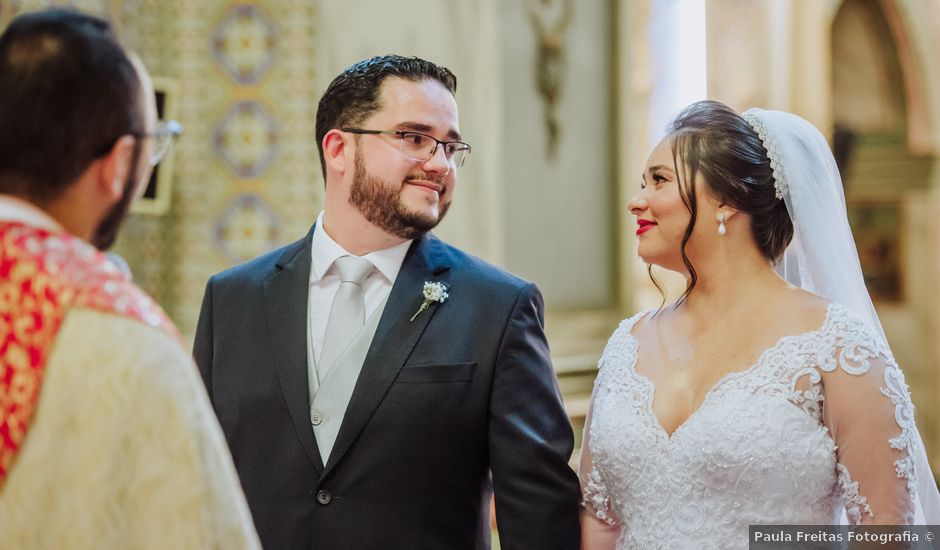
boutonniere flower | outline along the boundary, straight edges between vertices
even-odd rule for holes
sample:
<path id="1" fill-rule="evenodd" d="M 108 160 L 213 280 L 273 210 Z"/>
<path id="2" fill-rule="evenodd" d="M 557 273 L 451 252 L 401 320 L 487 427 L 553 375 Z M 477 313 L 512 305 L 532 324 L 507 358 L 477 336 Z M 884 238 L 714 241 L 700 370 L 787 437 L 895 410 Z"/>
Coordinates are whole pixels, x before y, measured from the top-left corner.
<path id="1" fill-rule="evenodd" d="M 449 296 L 443 283 L 439 282 L 425 282 L 423 289 L 423 303 L 415 314 L 411 317 L 410 321 L 414 321 L 416 317 L 429 308 L 432 303 L 443 303 Z"/>

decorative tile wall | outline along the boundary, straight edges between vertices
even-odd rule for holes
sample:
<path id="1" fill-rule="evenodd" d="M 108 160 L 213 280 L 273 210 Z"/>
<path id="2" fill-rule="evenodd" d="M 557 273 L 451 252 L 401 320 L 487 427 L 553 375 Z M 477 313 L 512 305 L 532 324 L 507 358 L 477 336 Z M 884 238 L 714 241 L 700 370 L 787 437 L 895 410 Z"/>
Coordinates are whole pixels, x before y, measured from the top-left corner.
<path id="1" fill-rule="evenodd" d="M 137 282 L 163 305 L 185 335 L 194 331 L 205 283 L 210 275 L 303 236 L 319 211 L 323 194 L 315 136 L 315 115 L 319 93 L 315 88 L 315 2 L 300 0 L 75 0 L 67 2 L 44 0 L 0 0 L 0 28 L 18 13 L 54 5 L 74 7 L 110 19 L 127 45 L 141 56 L 151 73 L 179 82 L 178 118 L 185 130 L 175 149 L 170 210 L 164 215 L 131 214 L 114 249 L 129 262 Z"/>

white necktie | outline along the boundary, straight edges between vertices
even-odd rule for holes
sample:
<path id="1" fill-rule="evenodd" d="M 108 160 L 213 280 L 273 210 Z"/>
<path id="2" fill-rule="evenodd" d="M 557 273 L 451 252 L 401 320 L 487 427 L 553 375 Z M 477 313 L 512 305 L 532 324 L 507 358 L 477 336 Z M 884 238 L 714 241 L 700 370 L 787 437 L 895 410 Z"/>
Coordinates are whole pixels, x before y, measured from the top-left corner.
<path id="1" fill-rule="evenodd" d="M 353 256 L 342 256 L 334 261 L 342 282 L 333 299 L 322 348 L 317 366 L 317 376 L 320 381 L 324 380 L 330 369 L 361 329 L 365 321 L 365 309 L 363 283 L 374 268 L 373 264 L 366 259 Z"/>

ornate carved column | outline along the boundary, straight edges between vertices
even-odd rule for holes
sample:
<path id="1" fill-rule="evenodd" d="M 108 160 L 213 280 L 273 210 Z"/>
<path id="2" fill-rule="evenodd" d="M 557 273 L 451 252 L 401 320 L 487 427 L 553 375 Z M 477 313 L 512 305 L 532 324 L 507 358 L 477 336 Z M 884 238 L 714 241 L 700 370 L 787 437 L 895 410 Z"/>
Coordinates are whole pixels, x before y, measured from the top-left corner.
<path id="1" fill-rule="evenodd" d="M 708 97 L 722 102 L 739 111 L 752 106 L 769 106 L 774 72 L 782 68 L 772 62 L 771 50 L 782 45 L 769 42 L 774 35 L 768 15 L 771 7 L 769 0 L 707 0 L 706 33 L 707 41 Z M 783 44 L 783 51 L 788 51 L 788 44 Z"/>

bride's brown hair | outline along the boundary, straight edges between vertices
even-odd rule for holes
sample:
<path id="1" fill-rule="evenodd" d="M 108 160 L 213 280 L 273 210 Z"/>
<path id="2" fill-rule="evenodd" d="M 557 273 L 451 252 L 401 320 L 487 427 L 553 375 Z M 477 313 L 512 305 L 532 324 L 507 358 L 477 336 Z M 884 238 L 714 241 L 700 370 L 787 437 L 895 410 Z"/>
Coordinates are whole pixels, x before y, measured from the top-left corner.
<path id="1" fill-rule="evenodd" d="M 697 220 L 697 209 L 695 181 L 697 174 L 701 173 L 710 193 L 721 202 L 749 215 L 751 219 L 751 231 L 758 248 L 769 261 L 774 263 L 779 260 L 793 236 L 793 226 L 784 202 L 775 196 L 773 173 L 767 152 L 757 133 L 741 116 L 725 105 L 717 101 L 707 100 L 691 104 L 678 114 L 667 129 L 667 137 L 670 141 L 682 201 L 691 215 L 681 243 L 681 251 L 683 262 L 690 275 L 688 285 L 676 304 L 682 304 L 697 283 L 698 276 L 685 250 Z"/>

